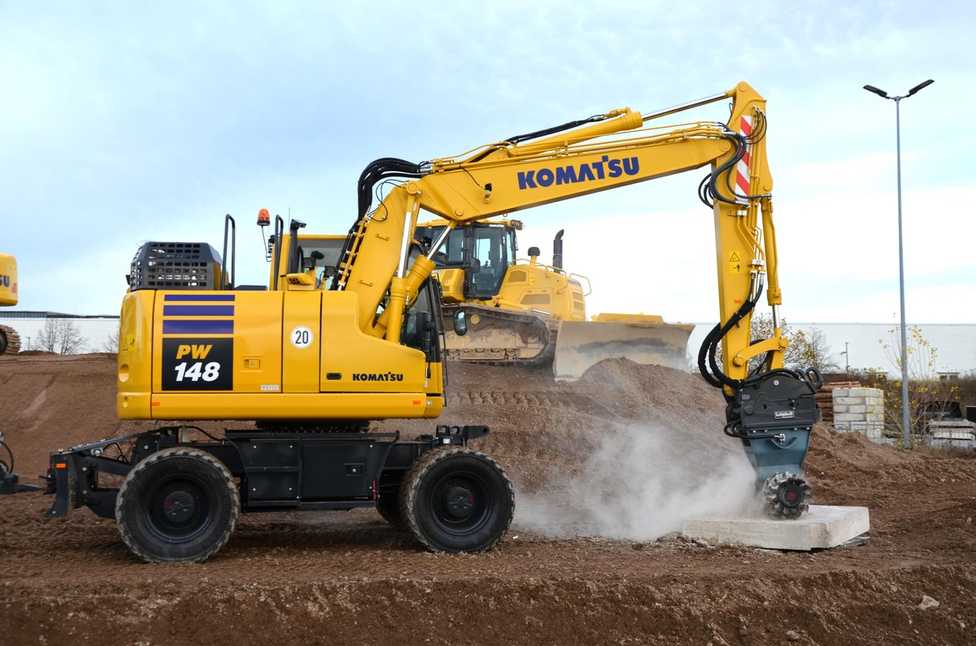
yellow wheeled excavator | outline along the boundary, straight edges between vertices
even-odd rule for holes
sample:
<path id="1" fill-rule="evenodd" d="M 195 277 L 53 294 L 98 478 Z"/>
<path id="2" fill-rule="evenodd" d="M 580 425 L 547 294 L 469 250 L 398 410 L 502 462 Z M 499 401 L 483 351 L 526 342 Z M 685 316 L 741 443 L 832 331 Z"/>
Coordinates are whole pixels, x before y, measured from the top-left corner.
<path id="1" fill-rule="evenodd" d="M 4 253 L 0 253 L 0 307 L 17 305 L 18 299 L 17 265 L 15 257 Z M 20 351 L 21 343 L 19 335 L 13 328 L 0 324 L 0 355 L 7 354 L 15 354 Z"/>
<path id="2" fill-rule="evenodd" d="M 590 282 L 584 275 L 569 273 L 563 268 L 563 229 L 553 239 L 552 265 L 541 264 L 539 248 L 529 247 L 526 258 L 518 258 L 517 232 L 523 228 L 521 220 L 496 218 L 455 226 L 443 219 L 419 224 L 414 235 L 427 248 L 447 230 L 451 229 L 439 251 L 433 257 L 441 284 L 445 316 L 452 317 L 463 311 L 468 321 L 468 332 L 462 337 L 447 329 L 445 341 L 446 358 L 468 362 L 517 365 L 551 365 L 558 380 L 576 380 L 591 366 L 604 359 L 625 357 L 636 362 L 686 369 L 687 340 L 694 326 L 664 323 L 661 316 L 637 314 L 598 314 L 588 321 L 585 300 L 590 293 Z"/>
<path id="3" fill-rule="evenodd" d="M 235 260 L 227 258 L 227 226 L 222 257 L 206 243 L 146 242 L 134 257 L 121 313 L 117 408 L 120 418 L 173 422 L 128 438 L 113 438 L 52 453 L 48 492 L 55 494 L 52 517 L 82 505 L 117 521 L 122 539 L 134 553 L 149 561 L 201 561 L 216 553 L 230 536 L 240 511 L 375 508 L 433 550 L 474 551 L 491 548 L 507 530 L 515 506 L 512 487 L 499 464 L 466 444 L 487 431 L 483 426 L 437 427 L 432 434 L 405 441 L 395 434 L 364 432 L 355 424 L 381 418 L 437 418 L 445 403 L 440 289 L 432 278 L 437 254 L 453 228 L 544 204 L 708 166 L 698 195 L 713 213 L 720 317 L 697 354 L 703 379 L 722 390 L 727 400 L 726 435 L 740 440 L 756 471 L 756 481 L 772 516 L 795 518 L 806 509 L 809 488 L 801 473 L 811 431 L 819 415 L 814 396 L 821 380 L 815 370 L 795 371 L 782 367 L 787 342 L 776 324 L 771 339 L 752 340 L 749 321 L 764 289 L 776 322 L 781 301 L 771 194 L 772 178 L 767 164 L 765 100 L 744 81 L 728 91 L 666 110 L 643 114 L 624 108 L 481 146 L 462 154 L 417 164 L 385 157 L 370 163 L 358 179 L 358 215 L 343 243 L 336 275 L 325 281 L 299 255 L 301 222 L 290 221 L 286 247 L 284 222 L 276 218 L 273 257 L 286 257 L 286 273 L 274 277 L 272 288 L 235 286 Z M 656 126 L 655 120 L 714 102 L 731 100 L 729 121 Z M 187 424 L 199 419 L 259 421 L 260 428 L 234 428 L 218 436 Z M 421 209 L 448 222 L 430 246 L 415 239 Z M 451 324 L 463 336 L 470 321 L 461 310 Z M 372 204 L 375 189 L 387 189 L 378 206 Z"/>

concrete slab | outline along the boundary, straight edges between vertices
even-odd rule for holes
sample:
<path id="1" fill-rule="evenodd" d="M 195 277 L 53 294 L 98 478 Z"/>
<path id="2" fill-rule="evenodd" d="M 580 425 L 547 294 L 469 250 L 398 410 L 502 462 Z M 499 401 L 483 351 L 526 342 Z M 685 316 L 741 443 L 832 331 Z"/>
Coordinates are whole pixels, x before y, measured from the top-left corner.
<path id="1" fill-rule="evenodd" d="M 687 538 L 698 539 L 713 543 L 736 544 L 772 549 L 807 551 L 837 547 L 870 530 L 868 507 L 825 506 L 811 505 L 808 512 L 796 520 L 777 520 L 759 517 L 721 518 L 704 518 L 691 520 L 686 523 L 682 533 Z"/>

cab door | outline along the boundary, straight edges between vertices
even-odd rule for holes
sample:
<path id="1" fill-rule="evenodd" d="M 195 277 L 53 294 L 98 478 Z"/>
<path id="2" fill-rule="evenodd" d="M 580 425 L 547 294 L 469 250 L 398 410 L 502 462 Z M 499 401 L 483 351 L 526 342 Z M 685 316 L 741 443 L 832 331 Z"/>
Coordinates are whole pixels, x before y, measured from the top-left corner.
<path id="1" fill-rule="evenodd" d="M 285 291 L 282 321 L 281 349 L 282 361 L 282 388 L 284 393 L 319 393 L 319 384 L 322 329 L 321 319 L 323 291 L 318 290 L 309 291 Z"/>

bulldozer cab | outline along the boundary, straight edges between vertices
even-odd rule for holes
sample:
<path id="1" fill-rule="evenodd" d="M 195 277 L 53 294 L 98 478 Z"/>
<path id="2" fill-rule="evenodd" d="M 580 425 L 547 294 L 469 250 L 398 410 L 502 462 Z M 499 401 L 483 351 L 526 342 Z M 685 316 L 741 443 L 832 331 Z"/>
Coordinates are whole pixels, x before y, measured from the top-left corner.
<path id="1" fill-rule="evenodd" d="M 440 250 L 433 258 L 438 270 L 455 270 L 463 273 L 463 296 L 467 299 L 486 300 L 498 295 L 508 267 L 515 263 L 517 247 L 515 232 L 516 228 L 509 220 L 469 225 L 452 230 Z M 417 226 L 415 239 L 429 246 L 440 234 L 446 225 L 432 223 Z"/>

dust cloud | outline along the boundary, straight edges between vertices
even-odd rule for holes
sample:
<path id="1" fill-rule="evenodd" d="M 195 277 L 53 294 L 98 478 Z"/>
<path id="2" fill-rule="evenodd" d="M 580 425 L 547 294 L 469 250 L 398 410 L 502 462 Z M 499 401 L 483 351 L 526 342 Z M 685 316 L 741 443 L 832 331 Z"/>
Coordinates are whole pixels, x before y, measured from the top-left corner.
<path id="1" fill-rule="evenodd" d="M 516 528 L 555 537 L 594 536 L 630 540 L 652 540 L 673 531 L 680 531 L 686 520 L 703 515 L 750 515 L 755 513 L 754 471 L 740 447 L 718 453 L 690 443 L 677 441 L 674 430 L 644 425 L 620 426 L 618 431 L 603 436 L 591 452 L 581 458 L 580 469 L 551 475 L 542 487 L 530 492 L 519 491 L 515 524 Z"/>

